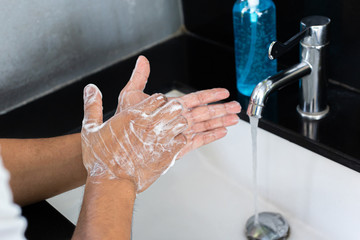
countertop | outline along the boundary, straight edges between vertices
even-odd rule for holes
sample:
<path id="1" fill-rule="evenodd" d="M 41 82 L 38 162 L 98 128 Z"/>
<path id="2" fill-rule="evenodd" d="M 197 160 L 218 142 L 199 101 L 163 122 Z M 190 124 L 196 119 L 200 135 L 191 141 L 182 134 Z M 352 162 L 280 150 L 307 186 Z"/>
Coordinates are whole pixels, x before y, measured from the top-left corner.
<path id="1" fill-rule="evenodd" d="M 330 113 L 325 119 L 315 122 L 306 122 L 301 119 L 296 111 L 298 96 L 298 89 L 297 84 L 293 84 L 270 97 L 264 111 L 264 116 L 260 121 L 260 127 L 275 134 L 359 172 L 360 168 L 360 126 L 359 123 L 360 115 L 360 93 L 334 84 L 329 84 L 328 91 L 328 101 L 330 108 Z M 238 94 L 236 88 L 234 58 L 233 49 L 190 35 L 185 34 L 169 40 L 142 52 L 149 60 L 151 65 L 151 75 L 145 91 L 151 93 L 160 92 L 164 93 L 174 89 L 184 92 L 216 87 L 224 87 L 230 90 L 231 95 L 229 100 L 239 100 L 244 109 L 239 116 L 244 120 L 248 121 L 245 111 L 248 98 Z M 39 99 L 1 116 L 0 123 L 2 127 L 0 137 L 21 138 L 28 138 L 51 137 L 79 131 L 83 115 L 82 90 L 87 83 L 95 83 L 103 93 L 104 113 L 108 118 L 112 115 L 117 104 L 117 98 L 120 91 L 125 85 L 130 76 L 136 60 L 134 56 Z M 66 239 L 71 237 L 74 226 L 46 202 L 41 202 L 23 208 L 23 213 L 30 223 L 27 233 L 27 239 Z M 307 129 L 314 129 L 308 134 L 304 134 Z M 46 228 L 50 231 L 39 231 Z"/>

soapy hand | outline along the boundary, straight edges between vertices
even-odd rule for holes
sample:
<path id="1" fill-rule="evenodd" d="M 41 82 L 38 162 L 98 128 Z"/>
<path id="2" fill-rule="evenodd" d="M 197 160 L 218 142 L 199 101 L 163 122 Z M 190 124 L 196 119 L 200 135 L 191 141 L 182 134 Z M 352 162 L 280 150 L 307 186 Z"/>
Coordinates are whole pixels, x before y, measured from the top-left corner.
<path id="1" fill-rule="evenodd" d="M 186 144 L 186 140 L 185 136 L 181 134 L 187 127 L 187 120 L 180 114 L 183 110 L 183 105 L 177 100 L 168 101 L 164 95 L 160 94 L 155 94 L 149 97 L 139 99 L 138 103 L 127 107 L 104 123 L 103 122 L 101 91 L 94 85 L 90 84 L 84 88 L 84 117 L 82 131 L 81 130 L 83 162 L 89 176 L 96 181 L 100 181 L 104 178 L 111 179 L 129 179 L 134 182 L 138 192 L 144 191 L 149 186 L 165 171 L 166 171 Z"/>
<path id="2" fill-rule="evenodd" d="M 192 93 L 176 99 L 177 101 L 181 102 L 184 107 L 183 115 L 187 120 L 188 124 L 188 128 L 184 133 L 187 143 L 178 156 L 178 159 L 188 152 L 219 139 L 225 136 L 227 132 L 226 127 L 236 124 L 239 120 L 237 113 L 239 113 L 241 109 L 240 104 L 234 101 L 222 104 L 207 105 L 207 104 L 225 99 L 229 97 L 229 93 L 226 89 L 220 88 L 214 88 L 216 89 L 205 90 Z M 150 66 L 148 61 L 144 56 L 140 56 L 137 61 L 135 68 L 129 81 L 119 95 L 118 104 L 116 114 L 120 113 L 130 107 L 140 102 L 149 96 L 143 92 L 146 85 L 150 72 Z"/>

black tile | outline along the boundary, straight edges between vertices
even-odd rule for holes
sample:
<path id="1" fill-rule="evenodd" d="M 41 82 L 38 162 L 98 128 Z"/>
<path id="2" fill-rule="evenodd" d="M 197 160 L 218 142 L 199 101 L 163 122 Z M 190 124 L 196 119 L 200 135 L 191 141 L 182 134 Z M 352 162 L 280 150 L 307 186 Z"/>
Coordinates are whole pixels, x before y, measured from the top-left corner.
<path id="1" fill-rule="evenodd" d="M 25 234 L 26 238 L 30 240 L 46 240 L 50 239 L 55 240 L 60 240 L 71 239 L 75 226 L 62 215 L 48 203 L 45 201 L 44 201 L 21 208 L 23 216 L 27 219 L 28 225 Z"/>

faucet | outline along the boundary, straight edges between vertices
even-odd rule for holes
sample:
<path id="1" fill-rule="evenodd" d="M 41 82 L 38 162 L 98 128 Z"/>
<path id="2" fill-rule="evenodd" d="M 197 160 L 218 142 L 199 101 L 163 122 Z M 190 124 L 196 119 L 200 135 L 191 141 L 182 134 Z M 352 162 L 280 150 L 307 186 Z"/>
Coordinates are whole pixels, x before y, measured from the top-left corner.
<path id="1" fill-rule="evenodd" d="M 258 84 L 252 92 L 246 114 L 250 117 L 261 118 L 263 109 L 270 94 L 276 90 L 281 88 L 300 79 L 300 101 L 296 111 L 304 118 L 314 120 L 318 120 L 326 116 L 329 111 L 329 108 L 326 102 L 326 92 L 327 78 L 325 66 L 326 58 L 326 50 L 329 43 L 329 29 L 330 19 L 322 16 L 309 16 L 301 20 L 301 31 L 286 42 L 283 43 L 276 41 L 270 44 L 268 55 L 270 59 L 275 59 L 288 51 L 300 41 L 301 62 L 287 69 L 267 78 Z"/>

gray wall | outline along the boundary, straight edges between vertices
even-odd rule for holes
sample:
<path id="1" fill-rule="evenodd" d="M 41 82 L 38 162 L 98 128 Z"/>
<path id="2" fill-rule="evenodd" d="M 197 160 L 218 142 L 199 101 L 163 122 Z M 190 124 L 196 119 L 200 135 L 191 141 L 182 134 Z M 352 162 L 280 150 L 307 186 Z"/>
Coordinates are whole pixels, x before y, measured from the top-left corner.
<path id="1" fill-rule="evenodd" d="M 178 0 L 42 0 L 0 0 L 0 115 L 14 108 L 55 90 L 114 63 L 145 48 L 169 38 L 178 32 L 182 24 L 181 2 Z"/>

